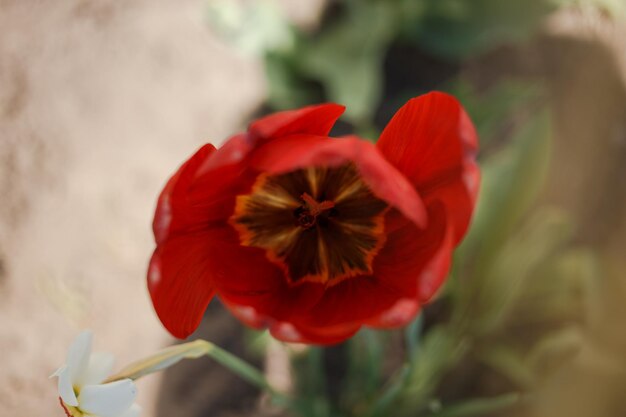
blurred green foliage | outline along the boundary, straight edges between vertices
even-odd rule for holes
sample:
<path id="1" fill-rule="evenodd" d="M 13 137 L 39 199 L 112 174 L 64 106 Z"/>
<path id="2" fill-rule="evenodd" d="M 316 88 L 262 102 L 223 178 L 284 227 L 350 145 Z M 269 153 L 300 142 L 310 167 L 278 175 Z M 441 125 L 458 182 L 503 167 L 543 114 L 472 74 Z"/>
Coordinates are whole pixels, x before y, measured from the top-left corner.
<path id="1" fill-rule="evenodd" d="M 430 313 L 440 307 L 431 306 L 404 331 L 405 346 L 399 350 L 392 342 L 394 335 L 364 330 L 347 343 L 347 370 L 338 400 L 329 397 L 322 365 L 323 349 L 312 348 L 294 358 L 297 384 L 294 411 L 301 416 L 428 416 L 451 417 L 499 415 L 527 400 L 533 384 L 577 353 L 580 345 L 580 326 L 587 301 L 589 284 L 596 274 L 594 255 L 589 249 L 575 246 L 572 237 L 575 226 L 566 213 L 537 203 L 549 167 L 551 143 L 550 104 L 543 92 L 541 81 L 532 78 L 499 80 L 479 89 L 458 71 L 443 81 L 426 74 L 417 88 L 407 80 L 391 80 L 404 86 L 400 96 L 417 96 L 425 87 L 445 90 L 459 97 L 476 125 L 480 136 L 482 184 L 472 228 L 456 254 L 453 271 L 436 304 L 443 305 L 443 313 Z M 291 27 L 284 42 L 256 43 L 264 58 L 269 90 L 268 106 L 274 111 L 327 100 L 347 105 L 345 117 L 358 133 L 376 137 L 376 115 L 380 108 L 398 98 L 386 96 L 385 63 L 396 44 L 409 45 L 418 60 L 423 54 L 454 69 L 468 57 L 477 57 L 502 45 L 513 45 L 531 38 L 547 13 L 562 5 L 582 4 L 619 14 L 622 8 L 611 0 L 533 0 L 514 2 L 498 0 L 336 0 L 318 30 L 309 33 Z M 392 355 L 405 355 L 404 364 L 390 374 L 383 364 Z M 483 390 L 489 397 L 462 394 L 483 383 L 492 388 Z M 268 30 L 249 24 L 239 30 L 264 34 Z M 230 33 L 232 40 L 247 37 Z"/>
<path id="2" fill-rule="evenodd" d="M 533 31 L 542 16 L 551 9 L 547 0 L 530 0 L 526 2 L 503 2 L 499 0 L 468 1 L 464 0 L 346 0 L 336 3 L 336 12 L 321 31 L 312 34 L 298 32 L 292 48 L 267 51 L 266 60 L 269 88 L 269 104 L 276 109 L 285 109 L 304 105 L 319 99 L 316 87 L 322 86 L 324 99 L 347 105 L 345 116 L 359 130 L 371 132 L 371 120 L 382 97 L 384 86 L 383 65 L 391 43 L 402 42 L 420 47 L 453 62 L 514 40 L 524 39 Z"/>

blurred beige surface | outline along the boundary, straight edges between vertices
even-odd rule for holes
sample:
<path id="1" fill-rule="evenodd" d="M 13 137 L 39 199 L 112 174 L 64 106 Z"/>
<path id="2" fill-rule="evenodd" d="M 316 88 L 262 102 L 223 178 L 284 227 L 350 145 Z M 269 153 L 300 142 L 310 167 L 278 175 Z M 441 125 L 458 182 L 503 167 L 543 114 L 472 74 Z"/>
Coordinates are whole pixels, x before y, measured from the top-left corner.
<path id="1" fill-rule="evenodd" d="M 0 0 L 0 386 L 0 416 L 62 416 L 53 382 L 46 378 L 63 362 L 67 346 L 80 329 L 88 327 L 95 332 L 95 349 L 116 353 L 119 366 L 172 342 L 153 312 L 145 285 L 145 268 L 153 247 L 150 225 L 156 197 L 167 178 L 185 158 L 208 139 L 216 143 L 240 127 L 264 97 L 263 73 L 259 62 L 239 55 L 215 39 L 204 22 L 206 2 L 191 0 L 173 2 L 140 0 L 128 2 L 88 1 L 45 2 Z M 152 416 L 157 376 L 139 382 L 139 402 L 144 408 L 143 417 Z"/>

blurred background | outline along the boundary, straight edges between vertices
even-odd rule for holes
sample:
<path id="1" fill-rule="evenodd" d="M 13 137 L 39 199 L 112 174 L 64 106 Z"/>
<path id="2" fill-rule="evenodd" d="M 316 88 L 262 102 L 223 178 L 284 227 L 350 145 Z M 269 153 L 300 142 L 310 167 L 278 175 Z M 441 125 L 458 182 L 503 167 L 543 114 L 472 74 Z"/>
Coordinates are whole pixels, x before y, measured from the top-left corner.
<path id="1" fill-rule="evenodd" d="M 301 416 L 382 416 L 623 417 L 626 413 L 626 4 L 623 0 L 193 0 L 66 1 L 0 0 L 0 409 L 0 416 L 61 415 L 54 383 L 46 378 L 63 362 L 68 343 L 84 326 L 94 330 L 96 349 L 115 352 L 121 365 L 173 342 L 154 315 L 145 286 L 146 265 L 153 247 L 150 225 L 157 196 L 169 175 L 198 147 L 209 140 L 216 145 L 260 114 L 325 101 L 344 103 L 348 109 L 333 134 L 355 133 L 374 141 L 391 116 L 409 98 L 434 89 L 450 92 L 461 100 L 480 131 L 483 188 L 471 231 L 456 255 L 450 279 L 439 295 L 407 329 L 388 332 L 361 331 L 353 340 L 329 349 L 285 347 L 242 327 L 214 301 L 196 335 L 210 340 L 263 367 L 271 380 L 303 398 Z M 160 377 L 152 376 L 138 382 L 144 417 L 262 416 L 297 415 L 268 405 L 256 390 L 208 360 L 182 364 Z"/>

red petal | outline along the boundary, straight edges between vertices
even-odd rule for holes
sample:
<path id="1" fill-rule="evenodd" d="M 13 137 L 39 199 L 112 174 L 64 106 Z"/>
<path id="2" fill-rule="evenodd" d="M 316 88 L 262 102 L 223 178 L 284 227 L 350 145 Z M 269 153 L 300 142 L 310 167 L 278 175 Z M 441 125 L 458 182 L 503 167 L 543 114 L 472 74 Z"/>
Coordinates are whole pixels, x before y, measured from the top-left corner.
<path id="1" fill-rule="evenodd" d="M 209 233 L 182 236 L 171 239 L 158 246 L 151 259 L 148 274 L 148 286 L 155 310 L 162 323 L 171 334 L 179 338 L 186 338 L 196 329 L 200 322 L 204 312 L 214 293 L 211 272 L 213 267 L 207 254 L 211 252 L 211 246 L 215 243 Z"/>
<path id="2" fill-rule="evenodd" d="M 247 325 L 257 329 L 269 328 L 272 335 L 277 339 L 285 342 L 296 343 L 310 343 L 326 345 L 340 342 L 349 338 L 360 329 L 361 325 L 353 323 L 327 327 L 309 327 L 301 325 L 296 325 L 287 321 L 278 321 L 259 314 L 255 309 L 249 306 L 240 306 L 224 302 L 232 314 Z"/>
<path id="3" fill-rule="evenodd" d="M 283 270 L 267 259 L 265 251 L 260 248 L 240 246 L 237 232 L 229 227 L 224 229 L 221 235 L 219 244 L 212 251 L 211 256 L 215 258 L 217 266 L 214 271 L 216 288 L 225 304 L 235 310 L 241 307 L 248 307 L 254 310 L 255 320 L 253 325 L 258 326 L 261 321 L 268 323 L 277 320 L 289 320 L 293 315 L 301 314 L 318 301 L 324 291 L 324 286 L 316 283 L 307 283 L 293 287 L 289 286 Z"/>
<path id="4" fill-rule="evenodd" d="M 432 257 L 429 262 L 423 270 L 421 274 L 418 286 L 418 301 L 422 303 L 428 302 L 436 293 L 443 283 L 449 272 L 452 261 L 452 255 L 455 245 L 453 232 L 452 228 L 448 228 L 441 244 L 437 251 Z"/>
<path id="5" fill-rule="evenodd" d="M 186 211 L 185 203 L 186 199 L 186 194 L 193 180 L 198 169 L 211 155 L 217 149 L 211 144 L 207 144 L 202 147 L 190 158 L 186 161 L 170 179 L 161 193 L 158 200 L 155 216 L 153 222 L 153 230 L 157 244 L 162 242 L 169 236 L 171 231 L 184 227 L 182 223 L 186 223 L 187 219 L 186 216 L 180 213 Z"/>
<path id="6" fill-rule="evenodd" d="M 299 323 L 314 328 L 321 328 L 347 324 L 361 323 L 373 317 L 390 308 L 403 294 L 391 287 L 386 285 L 373 276 L 362 276 L 344 280 L 337 284 L 327 288 L 320 302 L 310 309 L 307 315 L 302 317 Z"/>
<path id="7" fill-rule="evenodd" d="M 327 136 L 336 121 L 344 111 L 346 107 L 333 103 L 324 104 L 304 107 L 300 109 L 275 113 L 257 120 L 250 125 L 248 130 L 253 140 L 261 142 L 294 134 L 308 134 L 322 136 Z"/>
<path id="8" fill-rule="evenodd" d="M 223 225 L 233 213 L 236 196 L 248 192 L 255 180 L 257 174 L 248 170 L 246 161 L 233 162 L 232 154 L 242 150 L 235 144 L 241 143 L 242 136 L 232 137 L 228 142 L 236 145 L 216 150 L 210 145 L 206 145 L 187 161 L 168 183 L 160 196 L 153 224 L 153 228 L 157 244 L 163 243 L 166 239 L 190 233 L 197 233 L 207 230 L 212 227 Z M 206 165 L 211 165 L 209 170 Z"/>
<path id="9" fill-rule="evenodd" d="M 439 200 L 443 202 L 454 222 L 454 230 L 455 243 L 458 243 L 465 233 L 472 213 L 478 188 L 478 171 L 474 159 L 478 144 L 476 131 L 471 121 L 459 102 L 452 96 L 442 93 L 434 92 L 412 99 L 396 113 L 383 132 L 377 145 L 386 158 L 411 180 L 428 205 L 429 201 Z"/>
<path id="10" fill-rule="evenodd" d="M 295 135 L 272 141 L 261 147 L 251 156 L 251 165 L 262 171 L 277 174 L 311 166 L 334 166 L 350 161 L 355 163 L 362 177 L 376 195 L 398 209 L 408 218 L 421 227 L 426 225 L 427 219 L 424 204 L 414 188 L 401 173 L 389 163 L 371 143 L 353 137 L 338 139 L 332 139 L 324 137 L 301 135 Z"/>
<path id="11" fill-rule="evenodd" d="M 231 214 L 234 195 L 244 193 L 252 183 L 253 175 L 246 172 L 246 159 L 258 143 L 272 138 L 295 133 L 309 133 L 326 135 L 345 107 L 334 104 L 324 104 L 291 111 L 275 113 L 251 124 L 249 133 L 236 135 L 230 138 L 217 151 L 211 143 L 204 146 L 179 168 L 169 181 L 160 195 L 153 224 L 153 230 L 158 244 L 173 235 L 194 230 L 213 221 L 225 219 Z"/>
<path id="12" fill-rule="evenodd" d="M 242 306 L 249 309 L 248 315 L 251 321 L 243 320 L 255 327 L 268 325 L 276 321 L 289 320 L 307 311 L 311 306 L 316 304 L 324 292 L 323 285 L 315 283 L 306 283 L 293 287 L 289 287 L 283 272 L 265 258 L 264 254 L 259 257 L 240 257 L 237 262 L 231 261 L 222 262 L 223 271 L 228 274 L 228 279 L 222 278 L 216 283 L 221 299 L 234 310 L 240 310 Z"/>
<path id="13" fill-rule="evenodd" d="M 219 149 L 198 168 L 197 176 L 201 177 L 207 173 L 216 170 L 220 168 L 237 164 L 243 161 L 254 148 L 254 143 L 248 134 L 238 134 L 231 137 L 222 144 Z"/>
<path id="14" fill-rule="evenodd" d="M 278 339 L 287 342 L 326 345 L 336 344 L 346 340 L 353 336 L 360 328 L 361 324 L 345 324 L 320 328 L 318 327 L 309 327 L 301 325 L 294 325 L 290 323 L 281 322 L 276 324 L 270 328 L 271 335 Z"/>
<path id="15" fill-rule="evenodd" d="M 311 327 L 300 324 L 294 324 L 288 321 L 282 321 L 267 317 L 260 314 L 252 307 L 248 306 L 241 306 L 227 302 L 225 299 L 221 299 L 234 316 L 249 326 L 258 329 L 269 328 L 271 333 L 275 338 L 286 342 L 297 343 L 312 343 L 325 345 L 337 343 L 347 339 L 359 330 L 362 325 L 353 323 L 326 327 Z"/>
<path id="16" fill-rule="evenodd" d="M 387 235 L 387 242 L 374 260 L 373 269 L 375 275 L 383 285 L 394 288 L 405 298 L 413 298 L 422 303 L 431 297 L 442 283 L 446 276 L 452 250 L 451 234 L 452 230 L 443 204 L 437 202 L 431 205 L 428 212 L 429 222 L 427 229 L 420 229 L 406 220 L 404 227 L 397 227 Z M 386 230 L 391 216 L 391 212 L 386 221 Z"/>
<path id="17" fill-rule="evenodd" d="M 446 211 L 441 203 L 434 203 L 429 210 L 429 224 L 427 229 L 421 230 L 406 219 L 404 227 L 398 228 L 387 236 L 387 242 L 374 260 L 372 277 L 355 277 L 328 288 L 320 302 L 302 319 L 302 323 L 312 327 L 324 327 L 358 323 L 362 323 L 376 327 L 398 327 L 410 322 L 419 310 L 419 306 L 431 298 L 444 281 L 449 269 L 452 250 L 452 230 L 446 217 Z M 387 219 L 395 222 L 392 212 Z"/>
<path id="18" fill-rule="evenodd" d="M 232 291 L 219 289 L 220 298 L 235 311 L 248 316 L 248 321 L 239 316 L 245 322 L 255 327 L 261 326 L 266 327 L 277 321 L 288 321 L 306 312 L 319 301 L 324 292 L 323 285 L 314 283 L 308 283 L 289 288 L 286 284 L 273 289 L 269 288 L 271 283 L 267 276 L 258 275 L 256 279 L 264 281 L 268 284 L 268 290 L 246 291 Z M 247 313 L 242 312 L 241 307 L 249 309 Z"/>
<path id="19" fill-rule="evenodd" d="M 367 326 L 376 328 L 385 329 L 402 327 L 410 323 L 415 317 L 420 309 L 420 304 L 415 299 L 407 298 L 401 298 L 392 307 L 374 318 L 366 322 Z"/>

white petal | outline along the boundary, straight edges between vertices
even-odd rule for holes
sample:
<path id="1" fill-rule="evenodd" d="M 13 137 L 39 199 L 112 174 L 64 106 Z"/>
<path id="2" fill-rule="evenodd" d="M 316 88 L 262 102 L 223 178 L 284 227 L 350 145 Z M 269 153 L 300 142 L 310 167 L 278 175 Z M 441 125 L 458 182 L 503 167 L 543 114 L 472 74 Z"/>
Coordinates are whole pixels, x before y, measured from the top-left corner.
<path id="1" fill-rule="evenodd" d="M 141 412 L 141 408 L 137 404 L 133 404 L 130 409 L 129 409 L 125 412 L 119 415 L 118 417 L 139 417 L 139 416 Z"/>
<path id="2" fill-rule="evenodd" d="M 78 402 L 72 385 L 70 373 L 66 365 L 55 372 L 55 376 L 58 376 L 58 389 L 59 395 L 64 402 L 69 405 L 73 406 L 77 406 Z"/>
<path id="3" fill-rule="evenodd" d="M 83 373 L 77 376 L 74 384 L 79 386 L 100 384 L 103 381 L 110 375 L 113 367 L 114 357 L 112 354 L 103 352 L 96 352 L 91 355 L 87 366 Z"/>
<path id="4" fill-rule="evenodd" d="M 134 401 L 137 393 L 135 385 L 130 379 L 126 379 L 105 384 L 97 385 L 88 385 L 83 387 L 78 398 L 79 404 L 79 408 L 86 413 L 93 414 L 103 417 L 116 417 L 130 408 Z"/>
<path id="5" fill-rule="evenodd" d="M 66 363 L 70 378 L 70 382 L 74 385 L 77 377 L 85 371 L 87 367 L 91 351 L 92 337 L 92 333 L 89 331 L 82 331 L 75 339 L 69 349 L 68 352 Z"/>

